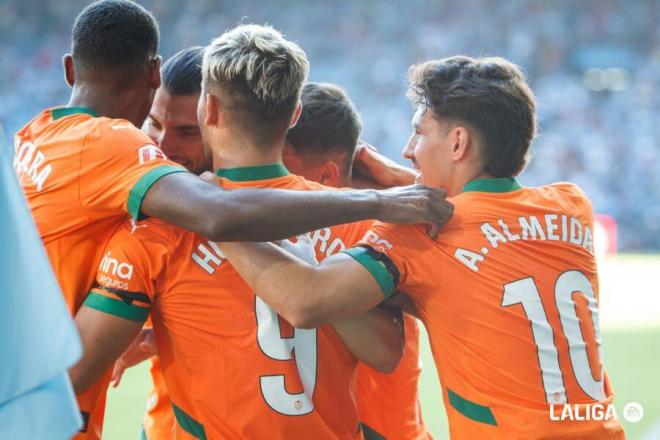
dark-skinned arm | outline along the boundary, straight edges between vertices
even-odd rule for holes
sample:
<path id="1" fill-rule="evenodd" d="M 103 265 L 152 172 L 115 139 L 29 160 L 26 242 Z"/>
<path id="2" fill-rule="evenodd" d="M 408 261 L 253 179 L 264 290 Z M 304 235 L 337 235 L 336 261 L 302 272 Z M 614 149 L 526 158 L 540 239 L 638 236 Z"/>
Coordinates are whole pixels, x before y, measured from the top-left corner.
<path id="1" fill-rule="evenodd" d="M 286 238 L 305 232 L 336 224 L 348 223 L 372 218 L 391 223 L 426 223 L 440 227 L 446 223 L 452 215 L 453 207 L 445 198 L 446 193 L 442 190 L 416 185 L 381 191 L 371 190 L 324 191 L 296 191 L 261 189 L 246 189 L 226 191 L 189 173 L 173 173 L 163 177 L 152 185 L 142 200 L 140 211 L 144 215 L 161 219 L 218 241 L 268 241 Z"/>
<path id="2" fill-rule="evenodd" d="M 80 394 L 96 381 L 112 366 L 114 362 L 135 339 L 143 327 L 143 323 L 108 314 L 83 305 L 76 315 L 75 321 L 80 333 L 83 350 L 83 358 L 68 371 L 76 394 Z"/>

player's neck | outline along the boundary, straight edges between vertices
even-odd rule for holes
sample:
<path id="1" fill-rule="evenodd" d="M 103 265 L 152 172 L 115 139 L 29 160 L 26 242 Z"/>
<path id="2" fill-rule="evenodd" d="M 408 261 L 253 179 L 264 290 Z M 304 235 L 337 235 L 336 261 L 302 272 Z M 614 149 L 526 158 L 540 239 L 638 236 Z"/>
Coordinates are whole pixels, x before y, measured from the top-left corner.
<path id="1" fill-rule="evenodd" d="M 455 180 L 451 187 L 448 191 L 448 196 L 453 197 L 463 192 L 464 186 L 470 182 L 475 180 L 486 179 L 494 177 L 488 173 L 481 170 L 477 170 L 475 171 L 467 172 Z"/>
<path id="2" fill-rule="evenodd" d="M 276 145 L 265 147 L 255 145 L 248 143 L 242 143 L 238 142 L 223 147 L 214 152 L 213 159 L 214 170 L 231 168 L 263 166 L 278 163 L 282 164 L 282 154 L 284 147 L 284 141 L 280 145 Z"/>
<path id="3" fill-rule="evenodd" d="M 100 117 L 106 117 L 116 119 L 125 119 L 133 123 L 136 127 L 140 127 L 143 123 L 142 116 L 138 112 L 133 100 L 129 96 L 110 89 L 106 90 L 101 88 L 81 85 L 75 85 L 72 91 L 67 107 L 85 107 L 93 110 L 96 115 Z"/>

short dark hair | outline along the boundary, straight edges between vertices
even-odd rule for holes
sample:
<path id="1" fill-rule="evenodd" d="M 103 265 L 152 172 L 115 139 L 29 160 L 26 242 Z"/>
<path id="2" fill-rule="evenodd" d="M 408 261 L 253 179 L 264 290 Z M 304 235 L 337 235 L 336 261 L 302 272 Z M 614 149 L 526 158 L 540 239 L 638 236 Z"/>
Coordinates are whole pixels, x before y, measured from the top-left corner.
<path id="1" fill-rule="evenodd" d="M 202 71 L 202 64 L 204 48 L 200 46 L 195 46 L 179 51 L 164 63 L 161 70 L 162 83 L 170 95 L 177 96 L 187 96 L 197 94 L 201 92 Z"/>
<path id="2" fill-rule="evenodd" d="M 297 154 L 308 157 L 319 157 L 326 158 L 340 154 L 346 156 L 343 172 L 350 176 L 355 151 L 362 127 L 359 115 L 355 107 L 343 89 L 335 85 L 327 83 L 309 83 L 304 86 L 301 94 L 302 112 L 296 125 L 288 131 L 287 140 L 293 148 Z"/>
<path id="3" fill-rule="evenodd" d="M 495 177 L 514 177 L 523 170 L 528 160 L 528 151 L 536 132 L 535 98 L 525 79 L 524 74 L 518 66 L 502 58 L 496 57 L 471 58 L 464 56 L 455 56 L 412 66 L 409 72 L 410 84 L 408 95 L 414 104 L 424 106 L 432 111 L 437 120 L 463 123 L 477 132 L 483 144 L 484 171 Z"/>
<path id="4" fill-rule="evenodd" d="M 153 15 L 141 6 L 129 0 L 100 0 L 88 6 L 79 14 L 74 23 L 72 31 L 72 52 L 75 65 L 77 70 L 98 72 L 105 71 L 133 71 L 143 67 L 157 54 L 159 42 L 159 31 L 157 22 Z"/>

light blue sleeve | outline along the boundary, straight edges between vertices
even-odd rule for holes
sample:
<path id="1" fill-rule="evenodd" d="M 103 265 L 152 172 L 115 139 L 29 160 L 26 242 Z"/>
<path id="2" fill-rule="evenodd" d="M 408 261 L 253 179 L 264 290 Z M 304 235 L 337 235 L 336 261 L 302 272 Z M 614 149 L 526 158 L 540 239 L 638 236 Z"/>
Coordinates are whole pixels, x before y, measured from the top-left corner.
<path id="1" fill-rule="evenodd" d="M 67 372 L 62 372 L 50 380 L 7 402 L 0 405 L 0 437 L 4 439 L 48 439 L 59 440 L 70 439 L 78 430 L 82 423 L 75 396 Z"/>
<path id="2" fill-rule="evenodd" d="M 37 418 L 31 420 L 31 429 L 40 430 L 40 423 L 56 423 L 50 429 L 79 422 L 75 402 L 71 405 L 52 405 L 54 413 L 45 418 L 42 409 L 46 403 L 29 396 L 43 395 L 43 390 L 48 390 L 49 395 L 64 393 L 52 399 L 72 400 L 66 397 L 71 391 L 65 371 L 81 357 L 81 347 L 79 337 L 52 271 L 28 207 L 18 183 L 11 162 L 11 152 L 0 144 L 0 336 L 0 432 L 0 438 L 29 438 L 33 437 L 5 435 L 5 430 L 13 429 L 14 425 L 5 423 L 8 413 L 22 410 L 21 414 L 39 414 Z M 21 396 L 25 396 L 25 407 L 21 408 Z M 56 384 L 50 382 L 61 375 Z"/>

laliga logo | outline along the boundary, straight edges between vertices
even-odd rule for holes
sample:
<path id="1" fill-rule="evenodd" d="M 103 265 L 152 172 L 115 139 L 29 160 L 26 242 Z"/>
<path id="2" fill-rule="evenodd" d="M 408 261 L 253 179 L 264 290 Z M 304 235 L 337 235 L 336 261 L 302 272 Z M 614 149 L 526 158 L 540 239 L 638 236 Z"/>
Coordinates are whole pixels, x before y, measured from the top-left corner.
<path id="1" fill-rule="evenodd" d="M 158 158 L 162 159 L 166 159 L 166 157 L 162 151 L 158 147 L 154 145 L 149 144 L 143 146 L 139 148 L 138 153 L 139 161 L 141 165 L 147 162 L 155 160 Z"/>
<path id="2" fill-rule="evenodd" d="M 599 403 L 593 404 L 566 404 L 558 405 L 550 404 L 550 420 L 555 421 L 563 421 L 567 420 L 574 421 L 601 421 L 613 419 L 618 419 L 617 412 L 613 404 L 606 405 Z M 623 418 L 630 423 L 637 423 L 644 417 L 644 411 L 642 405 L 636 402 L 629 402 L 623 408 Z M 556 408 L 561 406 L 561 409 Z"/>
<path id="3" fill-rule="evenodd" d="M 111 252 L 109 251 L 102 260 L 100 264 L 100 269 L 105 272 L 112 275 L 123 279 L 130 280 L 132 277 L 133 269 L 133 265 L 127 263 L 121 262 L 121 263 L 116 259 L 111 257 Z"/>

